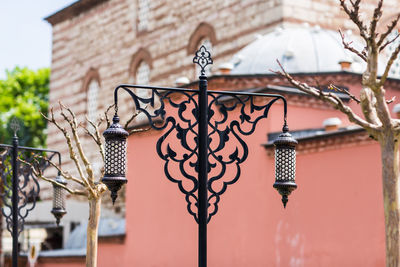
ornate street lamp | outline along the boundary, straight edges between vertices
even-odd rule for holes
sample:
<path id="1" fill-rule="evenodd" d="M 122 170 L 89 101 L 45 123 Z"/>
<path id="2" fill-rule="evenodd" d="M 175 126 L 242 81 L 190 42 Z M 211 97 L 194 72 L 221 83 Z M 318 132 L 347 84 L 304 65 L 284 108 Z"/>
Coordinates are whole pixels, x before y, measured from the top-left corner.
<path id="1" fill-rule="evenodd" d="M 57 226 L 59 225 L 60 221 L 61 218 L 67 213 L 65 209 L 65 190 L 60 186 L 56 184 L 53 184 L 53 207 L 51 211 L 51 212 L 54 216 L 56 218 L 56 222 Z M 67 181 L 60 174 L 55 178 L 55 182 L 56 182 L 63 185 L 67 185 Z"/>
<path id="2" fill-rule="evenodd" d="M 127 183 L 127 180 L 125 176 L 126 170 L 126 161 L 127 145 L 126 140 L 128 133 L 119 123 L 119 118 L 116 114 L 113 118 L 113 122 L 111 125 L 103 134 L 105 138 L 105 174 L 102 181 L 108 188 L 111 192 L 111 197 L 114 204 L 117 197 L 117 193 L 120 189 L 123 184 Z"/>
<path id="3" fill-rule="evenodd" d="M 208 91 L 205 67 L 213 62 L 210 53 L 202 45 L 192 61 L 201 67 L 201 73 L 199 77 L 199 89 L 172 88 L 134 85 L 119 85 L 114 92 L 115 114 L 112 125 L 104 133 L 106 142 L 105 175 L 102 180 L 109 188 L 114 201 L 121 186 L 127 182 L 125 175 L 126 151 L 126 140 L 128 133 L 119 125 L 118 110 L 118 90 L 123 89 L 130 95 L 135 105 L 136 112 L 142 112 L 148 120 L 151 127 L 156 130 L 163 130 L 163 134 L 157 142 L 156 149 L 159 156 L 164 162 L 164 171 L 167 178 L 172 182 L 177 184 L 180 191 L 184 194 L 189 214 L 193 216 L 198 225 L 198 267 L 207 267 L 207 224 L 218 211 L 218 205 L 224 192 L 239 179 L 241 171 L 241 164 L 248 158 L 248 148 L 244 137 L 252 134 L 260 120 L 267 117 L 271 105 L 279 100 L 283 100 L 284 110 L 283 118 L 284 123 L 283 132 L 275 143 L 276 149 L 276 181 L 274 186 L 282 196 L 282 200 L 285 207 L 288 200 L 288 196 L 297 186 L 294 181 L 295 175 L 295 141 L 288 132 L 288 128 L 286 123 L 287 105 L 285 98 L 281 95 L 257 93 L 221 91 Z M 151 96 L 143 97 L 136 95 L 131 89 L 142 89 L 151 90 Z M 236 172 L 232 177 L 225 174 L 230 165 Z M 175 167 L 179 168 L 179 172 L 169 170 Z M 256 101 L 256 98 L 263 98 L 267 101 Z M 232 146 L 235 142 L 233 151 L 228 151 Z M 170 111 L 175 115 L 167 116 Z M 173 149 L 178 143 L 179 149 Z"/>
<path id="4" fill-rule="evenodd" d="M 291 192 L 297 188 L 295 181 L 296 157 L 296 151 L 295 149 L 298 142 L 292 137 L 286 124 L 283 126 L 283 131 L 273 143 L 275 147 L 275 182 L 273 186 L 282 196 L 282 202 L 285 208 L 288 201 L 288 197 L 291 193 Z"/>
<path id="5" fill-rule="evenodd" d="M 32 173 L 32 168 L 24 164 L 20 164 L 21 159 L 27 162 L 35 162 L 37 156 L 41 156 L 46 153 L 48 161 L 38 162 L 39 167 L 42 172 L 49 167 L 49 162 L 57 155 L 61 165 L 61 156 L 58 151 L 20 146 L 17 134 L 20 128 L 18 121 L 14 117 L 10 126 L 14 133 L 12 140 L 12 145 L 0 144 L 0 148 L 3 152 L 0 156 L 0 178 L 2 179 L 4 192 L 1 196 L 3 201 L 2 213 L 5 219 L 7 229 L 12 236 L 12 267 L 18 267 L 18 236 L 23 231 L 25 220 L 28 215 L 35 207 L 37 197 L 39 196 L 40 188 L 38 181 Z"/>

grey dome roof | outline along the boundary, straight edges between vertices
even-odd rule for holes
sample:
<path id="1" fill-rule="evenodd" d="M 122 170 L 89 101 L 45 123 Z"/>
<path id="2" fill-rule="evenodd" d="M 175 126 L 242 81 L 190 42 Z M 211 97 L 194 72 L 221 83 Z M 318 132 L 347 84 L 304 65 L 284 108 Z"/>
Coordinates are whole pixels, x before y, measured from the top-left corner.
<path id="1" fill-rule="evenodd" d="M 271 70 L 280 70 L 276 60 L 279 60 L 287 72 L 292 73 L 306 73 L 327 72 L 340 71 L 341 69 L 339 62 L 344 60 L 352 62 L 351 71 L 358 72 L 362 72 L 366 65 L 360 58 L 343 48 L 342 41 L 339 33 L 334 31 L 322 29 L 318 27 L 303 26 L 294 28 L 277 28 L 272 32 L 260 37 L 256 40 L 245 47 L 236 54 L 232 60 L 235 66 L 230 74 L 256 74 L 271 73 Z M 355 41 L 352 35 L 350 38 L 353 41 L 352 46 L 362 51 L 363 45 Z"/>

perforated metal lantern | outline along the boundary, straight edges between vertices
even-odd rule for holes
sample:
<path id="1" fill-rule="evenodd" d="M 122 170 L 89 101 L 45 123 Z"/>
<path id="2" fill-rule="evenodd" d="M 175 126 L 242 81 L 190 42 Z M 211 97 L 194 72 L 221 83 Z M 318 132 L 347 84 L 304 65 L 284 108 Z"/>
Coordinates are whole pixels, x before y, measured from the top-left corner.
<path id="1" fill-rule="evenodd" d="M 126 141 L 128 133 L 119 123 L 119 118 L 116 114 L 113 119 L 113 124 L 102 134 L 105 138 L 105 174 L 102 181 L 108 188 L 111 192 L 111 197 L 114 204 L 117 197 L 117 193 L 124 184 L 128 182 L 125 176 L 126 170 L 126 159 L 127 145 Z"/>
<path id="2" fill-rule="evenodd" d="M 282 202 L 285 208 L 288 201 L 288 196 L 297 188 L 297 184 L 295 182 L 296 160 L 296 152 L 295 148 L 298 143 L 292 136 L 288 131 L 290 131 L 286 125 L 283 127 L 283 131 L 274 142 L 275 148 L 275 182 L 273 186 L 280 194 L 282 197 Z"/>
<path id="3" fill-rule="evenodd" d="M 53 185 L 53 207 L 51 211 L 51 213 L 55 216 L 57 225 L 59 225 L 60 221 L 61 218 L 67 213 L 65 209 L 65 191 L 61 186 L 54 184 Z M 54 180 L 60 184 L 65 185 L 67 184 L 67 182 L 64 178 L 59 175 Z"/>

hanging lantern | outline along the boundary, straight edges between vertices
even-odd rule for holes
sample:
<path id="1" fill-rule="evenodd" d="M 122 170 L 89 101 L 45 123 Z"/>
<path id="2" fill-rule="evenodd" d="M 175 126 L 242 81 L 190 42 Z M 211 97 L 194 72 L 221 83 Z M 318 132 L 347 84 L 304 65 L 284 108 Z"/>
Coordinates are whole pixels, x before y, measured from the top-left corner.
<path id="1" fill-rule="evenodd" d="M 296 152 L 295 148 L 298 143 L 292 136 L 289 132 L 287 125 L 285 124 L 283 128 L 283 131 L 274 142 L 275 150 L 275 182 L 273 186 L 280 194 L 282 197 L 282 202 L 285 208 L 288 201 L 288 197 L 297 187 L 295 180 L 296 158 Z"/>
<path id="2" fill-rule="evenodd" d="M 55 216 L 57 225 L 59 225 L 60 221 L 61 218 L 67 213 L 65 209 L 65 194 L 64 190 L 61 186 L 54 184 L 53 185 L 53 207 L 51 211 L 51 213 Z M 67 185 L 67 181 L 62 177 L 59 174 L 55 179 L 56 182 L 63 185 Z"/>
<path id="3" fill-rule="evenodd" d="M 114 204 L 117 197 L 117 193 L 124 184 L 128 182 L 125 176 L 126 168 L 127 139 L 128 133 L 119 123 L 119 118 L 116 114 L 113 118 L 113 124 L 102 134 L 105 138 L 105 173 L 102 181 L 108 188 L 111 192 L 111 197 Z"/>

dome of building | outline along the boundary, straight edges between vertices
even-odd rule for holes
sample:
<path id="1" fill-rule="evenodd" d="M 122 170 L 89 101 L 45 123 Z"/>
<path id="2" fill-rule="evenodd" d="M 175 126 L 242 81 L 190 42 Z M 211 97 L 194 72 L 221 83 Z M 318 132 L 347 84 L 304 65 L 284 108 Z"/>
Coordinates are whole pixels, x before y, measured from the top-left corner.
<path id="1" fill-rule="evenodd" d="M 339 33 L 331 30 L 327 30 L 317 27 L 301 26 L 303 27 L 287 28 L 278 27 L 273 31 L 265 35 L 260 37 L 242 49 L 234 56 L 232 62 L 236 65 L 230 74 L 256 74 L 271 73 L 271 70 L 280 70 L 277 60 L 279 60 L 286 71 L 290 73 L 305 73 L 328 72 L 333 72 L 343 70 L 339 62 L 347 62 L 351 63 L 348 71 L 360 73 L 364 70 L 366 65 L 360 58 L 349 51 L 344 49 L 341 38 Z M 355 37 L 346 33 L 346 40 L 352 41 L 352 46 L 361 51 L 364 46 L 360 43 L 356 41 Z"/>

